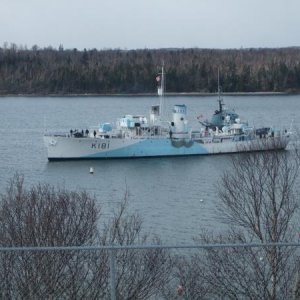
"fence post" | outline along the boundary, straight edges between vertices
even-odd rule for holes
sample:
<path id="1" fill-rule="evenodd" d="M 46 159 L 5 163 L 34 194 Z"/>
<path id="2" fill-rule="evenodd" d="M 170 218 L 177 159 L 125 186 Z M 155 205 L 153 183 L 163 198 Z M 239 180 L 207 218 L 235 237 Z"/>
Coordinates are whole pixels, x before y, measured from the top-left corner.
<path id="1" fill-rule="evenodd" d="M 111 295 L 111 300 L 116 300 L 116 270 L 115 266 L 116 260 L 116 251 L 115 249 L 111 249 L 109 250 L 110 260 L 110 277 Z"/>

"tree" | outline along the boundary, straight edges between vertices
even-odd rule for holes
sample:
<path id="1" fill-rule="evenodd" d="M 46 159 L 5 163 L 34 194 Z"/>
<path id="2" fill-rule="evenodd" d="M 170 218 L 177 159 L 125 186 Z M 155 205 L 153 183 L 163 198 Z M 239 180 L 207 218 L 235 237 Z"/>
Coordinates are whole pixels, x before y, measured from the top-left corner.
<path id="1" fill-rule="evenodd" d="M 97 226 L 98 212 L 95 201 L 85 192 L 69 192 L 63 189 L 56 190 L 48 185 L 38 185 L 27 190 L 24 186 L 24 179 L 17 175 L 10 182 L 6 192 L 1 196 L 0 213 L 0 243 L 2 247 L 43 246 L 69 246 L 94 245 L 97 237 Z M 9 253 L 1 256 L 1 287 L 2 297 L 15 298 L 43 298 L 45 294 L 56 298 L 60 295 L 65 295 L 75 289 L 70 287 L 76 283 L 83 282 L 77 286 L 78 294 L 85 292 L 84 282 L 89 280 L 88 267 L 92 262 L 92 255 L 85 261 L 83 253 L 60 252 L 56 253 L 23 253 Z M 93 280 L 97 277 L 93 276 Z"/>
<path id="2" fill-rule="evenodd" d="M 230 170 L 225 173 L 222 178 L 219 193 L 221 203 L 219 209 L 222 214 L 223 221 L 231 227 L 230 232 L 213 240 L 218 242 L 222 241 L 245 243 L 275 243 L 296 241 L 298 236 L 294 226 L 296 221 L 295 214 L 300 205 L 295 189 L 299 171 L 299 157 L 297 151 L 277 151 L 261 153 L 252 153 L 234 156 Z M 263 248 L 249 248 L 245 249 L 235 248 L 228 250 L 208 250 L 205 257 L 209 263 L 205 264 L 208 277 L 213 287 L 223 291 L 228 298 L 243 297 L 251 299 L 292 299 L 296 270 L 296 260 L 295 249 L 290 247 L 267 247 Z M 205 241 L 211 240 L 207 237 L 202 236 Z"/>
<path id="3" fill-rule="evenodd" d="M 127 250 L 119 250 L 116 255 L 117 275 L 117 285 L 116 289 L 117 299 L 147 299 L 154 295 L 159 293 L 163 286 L 169 281 L 169 277 L 172 265 L 170 255 L 168 251 L 163 249 L 145 250 Z M 121 204 L 119 208 L 115 213 L 103 232 L 100 243 L 104 245 L 118 245 L 123 246 L 135 244 L 141 245 L 146 244 L 149 240 L 149 234 L 141 235 L 142 223 L 142 219 L 136 214 L 126 214 L 126 201 Z M 157 236 L 150 241 L 154 244 L 158 245 L 162 243 Z M 125 197 L 127 200 L 127 193 Z"/>
<path id="4" fill-rule="evenodd" d="M 299 198 L 297 189 L 300 160 L 297 150 L 292 151 L 267 151 L 258 153 L 254 152 L 233 155 L 230 167 L 223 175 L 218 185 L 218 192 L 220 201 L 217 209 L 219 218 L 228 226 L 218 234 L 211 232 L 203 232 L 195 239 L 197 243 L 210 244 L 235 244 L 295 242 L 299 240 L 297 214 L 299 207 Z M 300 293 L 300 269 L 297 249 L 293 247 L 278 247 L 274 246 L 264 247 L 233 247 L 226 248 L 207 248 L 192 255 L 185 264 L 175 263 L 177 271 L 174 275 L 174 279 L 183 286 L 182 298 L 188 299 L 299 299 Z"/>
<path id="5" fill-rule="evenodd" d="M 142 234 L 142 221 L 138 215 L 131 215 L 126 213 L 126 200 L 109 220 L 101 223 L 100 212 L 96 200 L 85 192 L 71 192 L 61 188 L 57 189 L 49 185 L 39 184 L 28 189 L 25 188 L 23 177 L 16 175 L 10 182 L 6 191 L 1 197 L 0 208 L 0 243 L 1 247 L 24 246 L 44 247 L 49 246 L 79 246 L 144 244 L 151 237 L 147 234 Z M 110 297 L 109 271 L 109 253 L 106 249 L 99 251 L 17 252 L 0 252 L 0 297 L 7 299 L 41 299 L 47 297 L 51 298 L 94 299 L 105 299 Z M 158 292 L 159 287 L 168 280 L 170 261 L 168 252 L 161 250 L 133 250 L 119 250 L 116 255 L 117 281 L 117 291 L 118 299 L 146 299 Z"/>
<path id="6" fill-rule="evenodd" d="M 155 89 L 154 75 L 162 61 L 165 61 L 168 92 L 187 92 L 210 91 L 215 92 L 217 88 L 217 70 L 220 69 L 221 81 L 224 92 L 274 91 L 296 91 L 300 89 L 299 70 L 300 51 L 296 48 L 274 49 L 237 49 L 226 50 L 198 49 L 179 49 L 103 50 L 90 50 L 64 49 L 62 44 L 57 50 L 51 47 L 42 49 L 35 45 L 29 50 L 20 46 L 4 44 L 0 51 L 0 94 L 22 94 L 77 93 L 81 94 L 90 93 L 154 93 Z"/>

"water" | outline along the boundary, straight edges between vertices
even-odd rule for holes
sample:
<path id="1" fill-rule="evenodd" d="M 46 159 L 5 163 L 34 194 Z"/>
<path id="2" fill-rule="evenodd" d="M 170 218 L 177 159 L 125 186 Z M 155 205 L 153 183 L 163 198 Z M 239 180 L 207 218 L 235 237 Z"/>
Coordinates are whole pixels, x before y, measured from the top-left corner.
<path id="1" fill-rule="evenodd" d="M 44 182 L 70 189 L 85 190 L 96 196 L 104 217 L 109 217 L 118 204 L 124 198 L 125 190 L 129 191 L 128 212 L 138 212 L 143 219 L 145 230 L 160 236 L 165 243 L 182 244 L 191 243 L 194 236 L 203 229 L 211 230 L 220 226 L 215 208 L 218 201 L 216 188 L 223 171 L 230 167 L 230 155 L 125 160 L 48 162 L 42 138 L 45 130 L 52 131 L 75 129 L 85 129 L 100 122 L 112 122 L 124 114 L 144 114 L 148 116 L 150 106 L 158 102 L 156 97 L 69 97 L 65 98 L 53 97 L 1 97 L 0 102 L 0 151 L 1 157 L 0 180 L 0 188 L 2 192 L 8 181 L 16 171 L 24 175 L 27 185 Z M 267 125 L 289 128 L 293 119 L 295 127 L 299 127 L 297 113 L 300 109 L 300 96 L 254 96 L 240 97 L 225 97 L 226 106 L 234 108 L 243 120 L 247 119 L 250 124 L 256 123 L 257 127 Z M 209 117 L 217 107 L 216 97 L 167 97 L 166 111 L 170 111 L 173 105 L 185 103 L 188 107 L 188 118 L 192 126 L 197 124 L 197 116 L 201 114 Z M 88 174 L 91 166 L 95 169 L 94 175 Z"/>

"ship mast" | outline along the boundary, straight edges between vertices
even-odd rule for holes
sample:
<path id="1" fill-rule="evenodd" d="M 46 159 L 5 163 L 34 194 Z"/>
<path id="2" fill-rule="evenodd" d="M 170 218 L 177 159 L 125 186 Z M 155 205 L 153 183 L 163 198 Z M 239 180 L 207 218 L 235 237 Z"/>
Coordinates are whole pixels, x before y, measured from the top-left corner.
<path id="1" fill-rule="evenodd" d="M 159 110 L 160 118 L 162 121 L 164 114 L 164 98 L 165 82 L 165 78 L 164 65 L 163 63 L 162 67 L 160 75 L 161 75 L 160 82 L 160 86 L 158 88 L 158 94 L 160 98 Z"/>
<path id="2" fill-rule="evenodd" d="M 219 73 L 219 67 L 218 70 L 218 96 L 219 108 L 219 112 L 222 112 L 223 110 L 223 103 L 222 99 L 223 100 L 221 96 L 220 80 Z"/>

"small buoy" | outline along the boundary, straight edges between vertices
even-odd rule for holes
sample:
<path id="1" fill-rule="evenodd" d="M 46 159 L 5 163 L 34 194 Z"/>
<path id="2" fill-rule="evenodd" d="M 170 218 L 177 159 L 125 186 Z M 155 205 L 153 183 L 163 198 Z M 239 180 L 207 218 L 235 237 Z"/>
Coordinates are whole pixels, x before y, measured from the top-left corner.
<path id="1" fill-rule="evenodd" d="M 200 198 L 200 202 L 203 202 L 205 200 L 201 199 Z"/>
<path id="2" fill-rule="evenodd" d="M 92 174 L 94 173 L 94 168 L 92 167 L 90 167 L 90 169 L 89 173 Z"/>
<path id="3" fill-rule="evenodd" d="M 262 261 L 263 261 L 263 257 L 260 257 L 259 260 Z"/>

